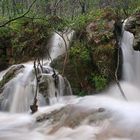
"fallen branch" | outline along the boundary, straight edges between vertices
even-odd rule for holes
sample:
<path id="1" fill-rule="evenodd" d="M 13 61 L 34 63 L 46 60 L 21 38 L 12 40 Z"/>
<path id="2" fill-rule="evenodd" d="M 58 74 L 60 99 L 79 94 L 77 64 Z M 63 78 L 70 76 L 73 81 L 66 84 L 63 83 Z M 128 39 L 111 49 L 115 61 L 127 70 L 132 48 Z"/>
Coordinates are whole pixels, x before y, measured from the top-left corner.
<path id="1" fill-rule="evenodd" d="M 34 100 L 32 105 L 30 105 L 30 108 L 32 112 L 31 111 L 32 114 L 38 111 L 38 107 L 37 102 L 38 100 L 37 99 L 38 85 L 38 69 L 37 71 L 38 67 L 36 65 L 36 61 L 37 61 L 35 58 L 34 63 L 34 69 L 36 81 L 36 87 L 35 91 Z"/>
<path id="2" fill-rule="evenodd" d="M 30 108 L 32 112 L 31 111 L 32 114 L 38 111 L 38 107 L 37 102 L 38 101 L 37 97 L 39 84 L 39 75 L 38 77 L 40 70 L 43 72 L 43 67 L 40 62 L 40 59 L 38 58 L 34 60 L 34 67 L 36 82 L 36 86 L 34 98 L 33 103 L 34 104 L 30 105 Z"/>
<path id="3" fill-rule="evenodd" d="M 120 91 L 124 99 L 127 101 L 127 97 L 126 97 L 124 92 L 119 82 L 118 77 L 118 72 L 120 61 L 120 55 L 119 51 L 120 49 L 121 43 L 118 43 L 119 42 L 121 42 L 121 39 L 118 41 L 116 38 L 118 45 L 118 46 L 117 50 L 118 48 L 117 55 L 117 64 L 115 72 L 115 80 Z M 115 31 L 116 37 L 117 38 L 117 33 L 116 32 L 118 31 Z M 123 33 L 122 32 L 122 34 L 123 34 Z"/>
<path id="4" fill-rule="evenodd" d="M 115 80 L 120 91 L 124 99 L 127 101 L 127 99 L 123 90 L 119 82 L 118 77 L 118 73 L 117 75 L 118 72 L 120 60 L 119 59 L 119 47 L 118 50 L 118 54 L 117 61 L 117 65 L 115 73 Z"/>

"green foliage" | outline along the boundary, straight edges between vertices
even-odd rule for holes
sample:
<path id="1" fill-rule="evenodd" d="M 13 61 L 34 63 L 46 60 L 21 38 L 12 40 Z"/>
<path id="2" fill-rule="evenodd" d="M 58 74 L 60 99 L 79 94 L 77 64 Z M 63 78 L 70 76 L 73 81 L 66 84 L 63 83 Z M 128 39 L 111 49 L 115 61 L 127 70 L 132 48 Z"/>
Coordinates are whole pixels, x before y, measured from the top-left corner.
<path id="1" fill-rule="evenodd" d="M 93 86 L 95 86 L 96 91 L 99 91 L 104 90 L 107 85 L 108 81 L 107 80 L 104 76 L 100 75 L 95 75 L 93 72 L 91 75 L 91 79 L 90 79 Z"/>
<path id="2" fill-rule="evenodd" d="M 69 25 L 69 21 L 67 19 L 58 17 L 59 16 L 50 16 L 48 20 L 48 24 L 50 27 L 51 28 L 55 31 L 62 31 L 66 29 Z"/>
<path id="3" fill-rule="evenodd" d="M 86 96 L 88 94 L 83 90 L 81 91 L 80 91 L 76 94 L 79 96 Z"/>
<path id="4" fill-rule="evenodd" d="M 135 14 L 136 13 L 140 13 L 140 6 L 136 8 L 133 12 Z"/>
<path id="5" fill-rule="evenodd" d="M 114 44 L 108 43 L 110 44 L 101 45 L 97 47 L 96 47 L 94 51 L 97 56 L 102 55 L 104 54 L 108 56 L 113 54 L 115 50 L 114 46 L 112 45 Z"/>
<path id="6" fill-rule="evenodd" d="M 115 48 L 113 44 L 109 43 L 110 44 L 102 45 L 101 45 L 95 48 L 93 54 L 93 58 L 96 63 L 96 65 L 98 69 L 98 71 L 100 74 L 105 76 L 109 78 L 107 79 L 111 79 L 110 74 L 110 73 L 114 73 L 115 69 L 115 64 L 114 66 L 115 60 L 115 55 L 114 57 L 115 52 Z"/>
<path id="7" fill-rule="evenodd" d="M 7 21 L 8 20 L 7 17 L 4 17 L 0 16 L 0 25 Z"/>
<path id="8" fill-rule="evenodd" d="M 43 48 L 46 46 L 48 39 L 49 39 L 51 34 L 51 30 L 49 26 L 48 25 L 47 18 L 46 20 L 38 19 L 27 18 L 23 18 L 18 20 L 17 20 L 13 22 L 10 24 L 10 28 L 14 31 L 12 33 L 12 37 L 11 42 L 12 40 L 13 55 L 14 59 L 21 61 L 26 61 L 35 57 L 44 57 L 42 56 L 46 53 L 45 52 Z M 20 58 L 21 58 L 22 56 L 22 59 L 17 59 Z"/>
<path id="9" fill-rule="evenodd" d="M 11 29 L 8 27 L 1 27 L 0 30 L 0 38 L 8 37 L 11 36 Z"/>
<path id="10" fill-rule="evenodd" d="M 115 4 L 111 7 L 114 12 L 115 12 L 116 16 L 117 16 L 121 19 L 126 18 L 134 13 L 135 13 L 135 11 L 140 5 L 140 0 L 128 0 L 124 1 L 120 0 L 117 0 L 113 3 Z"/>
<path id="11" fill-rule="evenodd" d="M 102 14 L 102 10 L 96 9 L 96 11 L 91 11 L 85 14 L 82 14 L 78 16 L 73 20 L 72 20 L 70 25 L 72 29 L 73 28 L 75 30 L 81 30 L 87 26 L 87 24 L 91 23 L 89 22 L 96 20 L 94 19 L 98 20 Z"/>
<path id="12" fill-rule="evenodd" d="M 23 29 L 25 25 L 26 26 L 30 21 L 30 19 L 26 18 L 22 18 L 17 20 L 16 20 L 10 23 L 10 27 L 13 31 L 18 32 L 22 31 L 21 30 L 22 27 Z"/>
<path id="13" fill-rule="evenodd" d="M 70 58 L 75 60 L 78 61 L 82 62 L 84 64 L 89 64 L 90 60 L 89 50 L 87 49 L 84 43 L 77 41 L 76 40 L 72 46 L 74 46 L 70 48 Z"/>

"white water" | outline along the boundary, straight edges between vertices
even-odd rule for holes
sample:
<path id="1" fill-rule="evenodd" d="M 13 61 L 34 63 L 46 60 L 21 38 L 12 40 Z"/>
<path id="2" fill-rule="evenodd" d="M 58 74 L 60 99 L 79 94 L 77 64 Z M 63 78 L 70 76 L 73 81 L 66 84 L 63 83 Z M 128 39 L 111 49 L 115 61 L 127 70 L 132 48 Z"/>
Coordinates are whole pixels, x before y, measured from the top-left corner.
<path id="1" fill-rule="evenodd" d="M 9 81 L 5 86 L 2 94 L 3 96 L 3 100 L 1 104 L 1 108 L 3 111 L 6 110 L 10 112 L 25 112 L 29 110 L 30 106 L 33 102 L 34 95 L 35 91 L 35 87 L 36 83 L 35 76 L 33 74 L 33 67 L 32 65 L 28 65 L 26 64 L 24 69 L 17 74 L 16 77 Z M 42 96 L 43 95 L 39 94 L 38 103 L 40 105 L 45 105 L 45 101 Z"/>
<path id="2" fill-rule="evenodd" d="M 0 115 L 1 124 L 0 129 L 0 140 L 14 140 L 15 138 L 18 140 L 31 140 L 29 139 L 38 140 L 46 140 L 44 139 L 51 140 L 139 140 L 140 138 L 139 129 L 140 131 L 140 120 L 139 122 L 140 114 L 139 110 L 140 104 L 138 103 L 130 103 L 99 95 L 100 96 L 89 96 L 78 99 L 75 99 L 75 103 L 70 103 L 74 107 L 72 111 L 68 117 L 67 114 L 63 114 L 59 121 L 55 124 L 51 123 L 51 118 L 45 121 L 39 123 L 35 123 L 35 119 L 39 116 L 42 116 L 44 113 L 49 114 L 54 110 L 58 110 L 64 107 L 66 104 L 58 104 L 48 107 L 41 108 L 37 113 L 32 116 L 29 115 L 5 114 Z M 80 125 L 74 128 L 71 128 L 64 124 L 63 125 L 63 120 L 67 122 L 66 120 L 74 120 L 76 116 L 79 112 L 79 120 L 82 113 L 90 111 L 90 114 L 83 120 L 82 120 Z M 51 134 L 49 132 L 54 128 L 58 126 L 61 127 L 55 132 Z M 102 112 L 96 111 L 100 108 L 106 109 Z"/>
<path id="3" fill-rule="evenodd" d="M 53 38 L 52 39 L 52 46 L 53 46 L 50 53 L 52 59 L 54 59 L 63 54 L 67 51 L 65 50 L 69 48 L 65 48 L 69 46 L 70 41 L 72 38 L 74 34 L 74 31 L 68 30 L 70 31 L 68 31 L 64 33 L 59 32 L 59 34 L 55 33 L 54 34 Z M 66 41 L 66 45 L 64 41 L 64 39 Z M 63 38 L 61 37 L 59 36 L 63 36 Z"/>
<path id="4" fill-rule="evenodd" d="M 139 67 L 138 58 L 139 54 L 132 49 L 133 35 L 125 31 L 123 35 L 122 42 L 123 58 L 123 73 L 124 77 L 123 78 L 124 82 L 120 83 L 126 95 L 129 100 L 129 102 L 124 101 L 117 86 L 112 86 L 107 93 L 105 91 L 104 95 L 89 96 L 78 98 L 72 97 L 68 101 L 46 107 L 41 107 L 38 112 L 33 115 L 21 114 L 6 114 L 0 113 L 0 140 L 47 140 L 140 140 L 140 110 L 140 103 L 134 101 L 140 101 L 139 90 L 138 84 L 139 84 Z M 42 117 L 46 114 L 50 114 L 54 110 L 58 110 L 64 107 L 69 104 L 72 106 L 72 109 L 58 117 L 58 121 L 53 124 L 53 116 L 52 116 L 44 121 L 38 123 L 35 121 L 37 117 Z M 49 83 L 52 83 L 49 86 L 49 91 L 51 91 L 51 102 L 57 102 L 54 100 L 58 100 L 58 98 L 53 99 L 54 96 L 58 94 L 54 89 L 54 83 L 52 80 L 51 73 L 46 75 L 51 78 L 48 78 Z M 75 121 L 76 116 L 78 121 L 80 120 L 84 113 L 88 113 L 87 117 L 80 121 L 80 124 L 73 128 L 69 127 L 68 123 Z M 25 74 L 26 76 L 22 79 L 26 79 L 27 76 L 30 72 L 30 68 L 28 73 L 26 70 L 21 73 L 15 78 L 21 77 Z M 58 128 L 54 133 L 50 134 L 50 130 Z M 60 88 L 58 88 L 61 95 L 63 95 L 63 90 Z M 64 85 L 62 79 L 60 84 Z M 15 104 L 13 108 L 14 108 L 19 104 Z M 97 111 L 101 108 L 102 111 Z M 24 80 L 27 82 L 30 80 Z M 30 85 L 28 82 L 28 86 Z"/>

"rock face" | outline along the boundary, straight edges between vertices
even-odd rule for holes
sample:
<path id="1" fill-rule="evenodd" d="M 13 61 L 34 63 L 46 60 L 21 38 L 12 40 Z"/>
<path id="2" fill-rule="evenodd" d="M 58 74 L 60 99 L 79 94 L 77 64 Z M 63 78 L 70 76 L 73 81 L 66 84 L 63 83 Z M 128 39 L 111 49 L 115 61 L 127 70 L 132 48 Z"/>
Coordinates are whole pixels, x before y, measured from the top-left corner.
<path id="1" fill-rule="evenodd" d="M 134 50 L 136 50 L 140 51 L 140 12 L 137 12 L 137 13 L 128 18 L 125 24 L 125 30 L 126 30 L 134 34 L 134 42 L 133 46 Z"/>

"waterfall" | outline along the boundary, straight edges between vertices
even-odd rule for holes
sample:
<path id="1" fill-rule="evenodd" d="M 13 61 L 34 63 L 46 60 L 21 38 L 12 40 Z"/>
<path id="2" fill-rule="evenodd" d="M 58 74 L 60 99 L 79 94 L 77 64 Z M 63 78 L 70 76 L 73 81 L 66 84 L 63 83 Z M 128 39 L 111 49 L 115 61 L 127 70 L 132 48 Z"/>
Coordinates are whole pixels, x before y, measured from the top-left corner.
<path id="1" fill-rule="evenodd" d="M 140 53 L 139 51 L 135 51 L 133 48 L 134 35 L 128 31 L 125 30 L 125 25 L 127 21 L 127 18 L 123 24 L 122 33 L 122 37 L 120 41 L 121 48 L 122 50 L 123 61 L 122 68 L 123 66 L 122 73 L 122 80 L 120 82 L 121 87 L 128 101 L 136 101 L 140 102 L 140 60 Z M 124 100 L 121 93 L 119 87 L 115 85 L 114 85 L 110 87 L 108 91 L 108 95 L 110 96 Z"/>
<path id="2" fill-rule="evenodd" d="M 51 41 L 53 48 L 52 46 L 51 50 L 50 54 L 52 59 L 54 59 L 63 54 L 66 52 L 66 47 L 68 47 L 71 39 L 72 39 L 74 32 L 74 31 L 69 30 L 64 33 L 61 33 L 57 34 L 59 33 L 54 33 L 53 37 L 52 37 Z"/>
<path id="3" fill-rule="evenodd" d="M 134 36 L 133 34 L 129 32 L 124 30 L 123 33 L 123 35 L 121 45 L 123 56 L 123 80 L 132 84 L 137 85 L 135 86 L 140 86 L 140 71 L 139 73 L 140 67 L 140 53 L 139 51 L 135 51 L 133 48 L 133 44 Z"/>
<path id="4" fill-rule="evenodd" d="M 14 112 L 26 112 L 30 109 L 30 105 L 32 105 L 33 104 L 34 96 L 36 88 L 36 78 L 34 72 L 34 67 L 33 62 L 29 62 L 22 64 L 22 66 L 25 67 L 20 70 L 17 69 L 20 65 L 15 65 L 0 73 L 0 81 L 3 82 L 6 76 L 6 75 L 10 75 L 11 72 L 13 72 L 13 78 L 6 83 L 5 84 L 2 88 L 2 92 L 0 98 L 0 106 L 1 110 L 5 111 Z M 65 39 L 68 48 L 69 44 L 69 40 L 70 42 L 72 35 L 73 37 L 73 32 L 70 32 L 70 31 L 63 34 L 63 38 L 55 33 L 52 38 L 50 43 L 51 47 L 50 54 L 51 60 L 45 59 L 44 58 L 43 68 L 43 72 L 40 73 L 39 77 L 40 77 L 39 81 L 38 98 L 37 96 L 39 106 L 43 106 L 47 104 L 51 105 L 56 103 L 62 101 L 62 96 L 68 95 L 72 95 L 72 91 L 70 85 L 68 81 L 65 77 L 63 77 L 55 70 L 50 67 L 50 65 L 51 61 L 66 52 L 66 47 L 64 43 L 64 40 Z"/>
<path id="5" fill-rule="evenodd" d="M 2 91 L 1 95 L 3 98 L 3 100 L 1 102 L 1 108 L 3 111 L 6 110 L 10 112 L 24 112 L 29 110 L 30 106 L 33 102 L 33 99 L 35 91 L 36 82 L 35 77 L 33 73 L 33 69 L 32 65 L 27 64 L 23 66 L 26 67 L 21 71 L 13 78 L 7 83 L 4 86 L 3 93 Z M 45 105 L 45 101 L 41 95 L 42 94 L 38 94 L 39 98 L 38 100 L 39 105 Z M 10 70 L 6 72 L 8 72 L 12 69 L 8 69 Z M 16 69 L 16 64 L 15 67 Z M 17 66 L 18 68 L 18 65 Z"/>
<path id="6" fill-rule="evenodd" d="M 139 61 L 140 59 L 140 53 L 139 51 L 135 51 L 133 48 L 134 35 L 128 31 L 125 31 L 124 28 L 127 21 L 127 18 L 124 22 L 123 27 L 123 34 L 122 38 L 121 45 L 123 56 L 123 80 L 137 86 L 138 88 L 140 84 L 140 73 L 139 75 L 140 65 Z"/>

